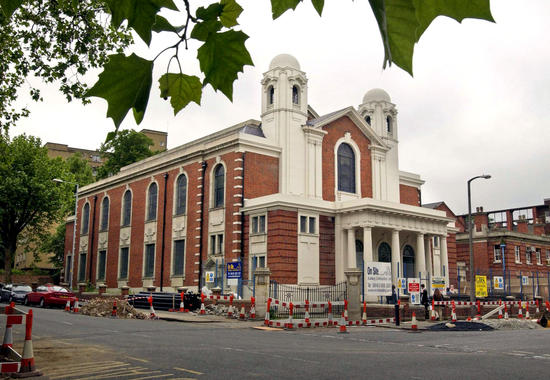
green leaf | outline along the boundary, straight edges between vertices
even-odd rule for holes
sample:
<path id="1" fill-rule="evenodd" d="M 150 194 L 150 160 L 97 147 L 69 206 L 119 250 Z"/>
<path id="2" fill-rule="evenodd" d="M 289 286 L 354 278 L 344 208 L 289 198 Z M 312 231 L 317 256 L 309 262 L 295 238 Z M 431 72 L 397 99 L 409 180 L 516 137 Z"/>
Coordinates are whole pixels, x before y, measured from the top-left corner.
<path id="1" fill-rule="evenodd" d="M 437 16 L 444 15 L 460 21 L 465 18 L 477 18 L 494 21 L 491 14 L 488 0 L 369 0 L 380 30 L 384 47 L 385 55 L 383 67 L 394 63 L 412 75 L 412 61 L 415 44 L 429 25 Z"/>
<path id="2" fill-rule="evenodd" d="M 213 3 L 206 8 L 202 7 L 199 7 L 196 12 L 196 17 L 203 20 L 216 20 L 221 14 L 223 10 L 223 8 L 222 4 L 218 3 Z"/>
<path id="3" fill-rule="evenodd" d="M 21 6 L 23 2 L 23 0 L 0 0 L 0 8 L 1 14 L 2 12 L 6 19 L 9 19 L 16 9 Z"/>
<path id="4" fill-rule="evenodd" d="M 312 3 L 314 7 L 320 16 L 322 15 L 322 13 L 324 6 L 324 0 L 312 0 Z"/>
<path id="5" fill-rule="evenodd" d="M 152 28 L 152 31 L 157 33 L 164 32 L 172 32 L 176 33 L 181 32 L 184 28 L 184 26 L 174 26 L 167 20 L 163 17 L 159 15 L 156 15 L 155 22 Z"/>
<path id="6" fill-rule="evenodd" d="M 223 25 L 228 28 L 238 25 L 237 20 L 241 13 L 242 13 L 243 9 L 235 0 L 221 0 L 221 4 L 223 5 L 223 10 L 220 16 L 220 20 Z"/>
<path id="7" fill-rule="evenodd" d="M 112 23 L 115 27 L 119 27 L 124 20 L 128 20 L 128 26 L 134 29 L 144 42 L 149 45 L 151 41 L 151 32 L 156 21 L 156 16 L 162 7 L 167 9 L 178 10 L 172 0 L 105 0 L 106 3 L 112 14 Z"/>
<path id="8" fill-rule="evenodd" d="M 297 6 L 302 0 L 271 0 L 272 10 L 272 16 L 273 20 L 277 19 L 279 17 L 288 10 L 290 9 L 295 10 Z"/>
<path id="9" fill-rule="evenodd" d="M 201 41 L 206 41 L 208 37 L 211 33 L 215 33 L 222 29 L 222 22 L 215 20 L 208 20 L 206 21 L 198 22 L 193 28 L 192 32 L 190 37 Z"/>
<path id="10" fill-rule="evenodd" d="M 152 82 L 152 78 L 153 62 L 142 58 L 134 54 L 127 57 L 122 54 L 110 55 L 108 61 L 94 86 L 86 93 L 86 97 L 94 96 L 104 98 L 108 103 L 107 117 L 111 117 L 118 128 L 130 109 L 133 108 L 137 125 L 142 121 L 147 105 Z"/>
<path id="11" fill-rule="evenodd" d="M 170 97 L 170 102 L 174 110 L 174 115 L 175 115 L 192 101 L 200 105 L 202 90 L 202 85 L 200 79 L 195 76 L 189 76 L 184 74 L 168 73 L 162 76 L 159 80 L 161 95 L 164 98 Z"/>
<path id="12" fill-rule="evenodd" d="M 238 73 L 243 71 L 244 65 L 253 65 L 250 55 L 245 46 L 245 42 L 248 36 L 241 31 L 231 30 L 221 33 L 210 34 L 207 40 L 198 50 L 197 58 L 199 59 L 201 71 L 205 74 L 204 85 L 210 83 L 215 90 L 220 90 L 232 101 L 233 82 L 237 79 Z"/>

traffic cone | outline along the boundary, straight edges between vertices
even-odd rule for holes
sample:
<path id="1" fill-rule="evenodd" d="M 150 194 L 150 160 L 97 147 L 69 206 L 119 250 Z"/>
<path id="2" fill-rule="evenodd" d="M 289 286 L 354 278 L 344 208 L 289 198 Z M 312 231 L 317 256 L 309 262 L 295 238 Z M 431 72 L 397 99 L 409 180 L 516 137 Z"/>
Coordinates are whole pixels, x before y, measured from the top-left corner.
<path id="1" fill-rule="evenodd" d="M 417 331 L 418 329 L 416 315 L 416 314 L 413 310 L 412 315 L 412 321 L 411 330 L 413 331 Z"/>
<path id="2" fill-rule="evenodd" d="M 529 320 L 530 318 L 529 308 L 529 304 L 527 302 L 526 304 L 526 310 L 525 319 Z"/>
<path id="3" fill-rule="evenodd" d="M 234 310 L 233 309 L 233 295 L 230 296 L 230 301 L 228 310 L 227 315 L 228 317 L 232 317 L 233 315 Z"/>
<path id="4" fill-rule="evenodd" d="M 202 292 L 201 295 L 201 305 L 199 314 L 201 315 L 205 315 L 205 306 L 204 304 L 205 296 Z"/>
<path id="5" fill-rule="evenodd" d="M 305 313 L 304 317 L 306 325 L 310 323 L 309 306 L 309 302 L 307 299 L 305 302 Z"/>
<path id="6" fill-rule="evenodd" d="M 539 300 L 537 298 L 536 303 L 536 314 L 537 316 L 540 312 L 539 304 Z"/>
<path id="7" fill-rule="evenodd" d="M 343 323 L 340 324 L 338 333 L 348 333 L 346 325 L 344 320 Z"/>
<path id="8" fill-rule="evenodd" d="M 67 312 L 70 312 L 70 302 L 68 299 L 65 306 L 65 309 L 63 309 Z"/>
<path id="9" fill-rule="evenodd" d="M 546 305 L 547 312 L 550 312 L 550 301 L 546 301 L 545 303 Z"/>
<path id="10" fill-rule="evenodd" d="M 344 300 L 344 305 L 345 307 L 343 316 L 345 321 L 348 321 L 348 301 L 346 300 Z"/>
<path id="11" fill-rule="evenodd" d="M 457 321 L 456 312 L 456 307 L 454 301 L 452 301 L 452 307 L 451 320 L 453 323 Z"/>
<path id="12" fill-rule="evenodd" d="M 75 300 L 73 308 L 73 312 L 75 313 L 79 313 L 79 302 L 78 298 L 75 298 Z"/>
<path id="13" fill-rule="evenodd" d="M 518 319 L 522 319 L 523 317 L 522 305 L 521 301 L 518 301 Z"/>
<path id="14" fill-rule="evenodd" d="M 148 301 L 150 305 L 150 318 L 152 319 L 156 319 L 156 316 L 155 311 L 153 305 L 153 300 L 152 296 L 149 296 L 148 299 Z"/>
<path id="15" fill-rule="evenodd" d="M 476 321 L 480 320 L 481 318 L 481 307 L 480 302 L 478 299 L 476 303 L 477 305 L 477 313 L 474 319 Z"/>
<path id="16" fill-rule="evenodd" d="M 25 339 L 22 357 L 21 364 L 20 372 L 23 373 L 31 372 L 35 371 L 35 366 L 33 350 L 32 339 L 32 327 L 33 313 L 31 308 L 26 316 L 26 326 Z"/>
<path id="17" fill-rule="evenodd" d="M 432 303 L 430 307 L 430 318 L 433 322 L 434 321 L 436 320 L 435 309 L 435 300 L 432 299 Z"/>
<path id="18" fill-rule="evenodd" d="M 503 317 L 502 310 L 501 305 L 502 307 L 502 303 L 503 302 L 499 301 L 499 310 L 498 319 L 502 319 Z"/>
<path id="19" fill-rule="evenodd" d="M 508 311 L 507 310 L 507 305 L 505 301 L 504 306 L 504 318 L 505 320 L 509 319 Z"/>
<path id="20" fill-rule="evenodd" d="M 333 320 L 332 308 L 332 304 L 329 300 L 328 302 L 328 326 L 330 327 L 334 325 Z"/>
<path id="21" fill-rule="evenodd" d="M 367 325 L 367 320 L 366 305 L 366 301 L 364 301 L 363 304 L 363 308 L 362 321 L 363 325 Z"/>
<path id="22" fill-rule="evenodd" d="M 288 321 L 285 326 L 285 329 L 289 330 L 293 330 L 294 329 L 293 318 L 293 306 L 292 301 L 289 305 L 289 317 Z"/>
<path id="23" fill-rule="evenodd" d="M 270 309 L 271 299 L 269 298 L 267 302 L 266 311 L 264 321 L 264 325 L 269 326 L 270 322 Z"/>
<path id="24" fill-rule="evenodd" d="M 242 304 L 240 312 L 239 319 L 243 320 L 246 319 L 245 312 L 245 308 L 244 304 Z"/>
<path id="25" fill-rule="evenodd" d="M 185 293 L 181 292 L 181 299 L 179 312 L 185 312 L 184 303 L 184 294 Z"/>
<path id="26" fill-rule="evenodd" d="M 255 303 L 255 298 L 253 297 L 251 297 L 251 302 L 250 315 L 250 319 L 254 319 L 256 318 Z"/>
<path id="27" fill-rule="evenodd" d="M 117 316 L 117 301 L 115 298 L 113 305 L 111 317 L 114 318 L 118 317 Z"/>

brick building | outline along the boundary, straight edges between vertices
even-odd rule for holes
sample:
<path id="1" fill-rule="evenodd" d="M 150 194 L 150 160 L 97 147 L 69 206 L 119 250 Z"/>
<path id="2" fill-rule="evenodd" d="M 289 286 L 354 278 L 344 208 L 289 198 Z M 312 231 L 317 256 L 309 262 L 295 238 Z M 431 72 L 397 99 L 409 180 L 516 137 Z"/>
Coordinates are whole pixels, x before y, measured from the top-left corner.
<path id="1" fill-rule="evenodd" d="M 503 277 L 507 293 L 523 293 L 529 296 L 538 295 L 548 298 L 548 286 L 550 278 L 550 199 L 545 199 L 543 204 L 509 209 L 490 211 L 484 211 L 482 207 L 478 207 L 472 215 L 473 227 L 473 248 L 476 273 L 489 276 L 488 281 L 493 282 L 493 276 Z M 460 274 L 461 289 L 468 287 L 470 269 L 467 215 L 461 215 L 458 220 L 460 232 L 456 235 L 457 253 L 457 270 Z"/>
<path id="2" fill-rule="evenodd" d="M 343 280 L 347 268 L 361 268 L 366 261 L 383 261 L 391 263 L 393 277 L 440 275 L 449 280 L 448 235 L 454 233 L 454 221 L 445 211 L 420 206 L 421 185 L 425 182 L 416 174 L 400 171 L 398 165 L 398 128 L 396 107 L 386 92 L 379 89 L 369 90 L 357 108 L 352 106 L 320 116 L 308 103 L 308 80 L 295 57 L 283 54 L 273 59 L 261 82 L 262 102 L 260 120 L 249 120 L 125 167 L 118 174 L 81 189 L 77 217 L 77 258 L 72 272 L 72 224 L 67 225 L 66 256 L 66 273 L 72 273 L 73 282 L 106 283 L 110 289 L 126 285 L 137 290 L 150 285 L 170 290 L 183 285 L 193 289 L 203 283 L 205 270 L 223 270 L 223 263 L 241 259 L 244 279 L 250 278 L 255 267 L 269 267 L 275 281 L 288 284 L 334 284 Z"/>

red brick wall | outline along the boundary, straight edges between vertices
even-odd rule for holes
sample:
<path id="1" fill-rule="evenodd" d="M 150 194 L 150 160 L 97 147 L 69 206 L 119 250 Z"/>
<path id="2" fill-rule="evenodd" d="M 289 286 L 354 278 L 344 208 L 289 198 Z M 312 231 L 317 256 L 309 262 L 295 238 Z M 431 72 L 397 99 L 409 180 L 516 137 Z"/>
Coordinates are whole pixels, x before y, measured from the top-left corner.
<path id="1" fill-rule="evenodd" d="M 447 235 L 447 245 L 449 280 L 450 284 L 457 285 L 457 251 L 456 238 L 456 234 L 452 233 Z"/>
<path id="2" fill-rule="evenodd" d="M 272 273 L 270 278 L 280 283 L 284 283 L 297 284 L 297 212 L 281 210 L 268 211 L 268 239 L 267 246 L 269 267 Z"/>
<path id="3" fill-rule="evenodd" d="M 320 271 L 319 276 L 321 285 L 335 285 L 335 247 L 334 224 L 333 217 L 320 215 L 319 220 L 319 239 L 320 253 L 319 251 L 320 259 Z"/>
<path id="4" fill-rule="evenodd" d="M 279 162 L 278 158 L 250 152 L 247 152 L 245 158 L 245 199 L 249 199 L 277 193 L 279 190 Z"/>
<path id="5" fill-rule="evenodd" d="M 400 203 L 405 204 L 416 206 L 420 206 L 420 197 L 419 190 L 416 188 L 411 186 L 403 185 L 399 184 L 400 192 Z"/>
<path id="6" fill-rule="evenodd" d="M 360 180 L 362 197 L 372 197 L 372 170 L 370 150 L 368 148 L 370 141 L 356 125 L 353 121 L 345 116 L 322 128 L 329 133 L 323 138 L 322 148 L 323 182 L 323 199 L 329 201 L 335 201 L 335 154 L 334 150 L 336 142 L 345 135 L 346 132 L 350 132 L 353 141 L 359 146 L 361 158 L 360 166 L 361 170 L 361 176 Z"/>

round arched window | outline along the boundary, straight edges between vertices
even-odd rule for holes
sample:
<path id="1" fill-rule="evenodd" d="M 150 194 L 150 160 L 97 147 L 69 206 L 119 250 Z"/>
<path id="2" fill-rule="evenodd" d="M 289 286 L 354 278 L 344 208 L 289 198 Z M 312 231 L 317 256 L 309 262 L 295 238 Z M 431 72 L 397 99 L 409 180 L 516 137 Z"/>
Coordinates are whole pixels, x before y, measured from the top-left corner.
<path id="1" fill-rule="evenodd" d="M 385 242 L 382 242 L 379 247 L 378 250 L 378 261 L 381 262 L 391 262 L 391 248 L 389 244 Z"/>

